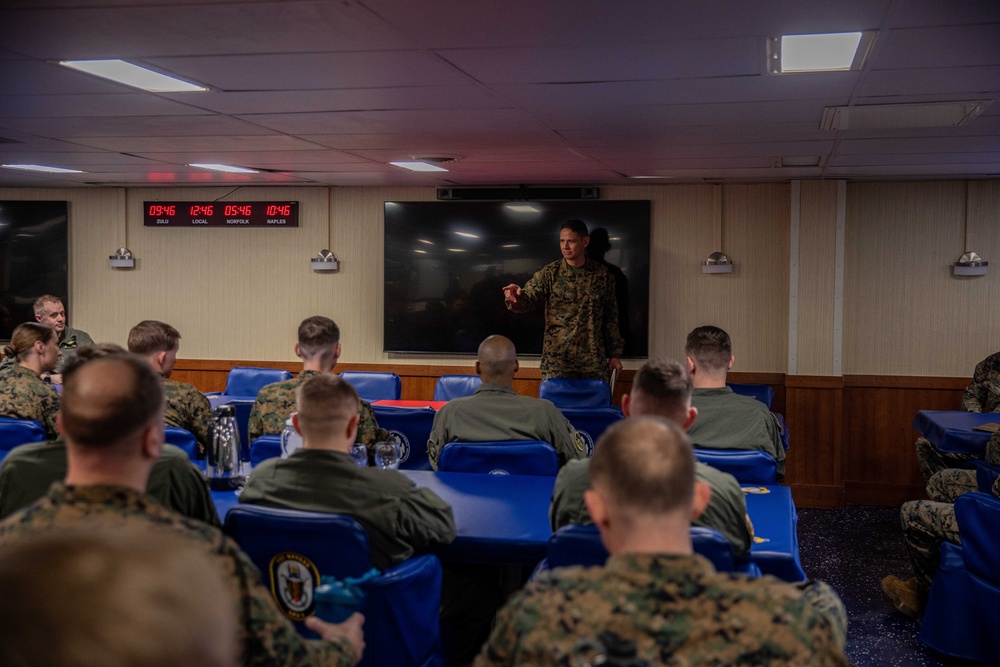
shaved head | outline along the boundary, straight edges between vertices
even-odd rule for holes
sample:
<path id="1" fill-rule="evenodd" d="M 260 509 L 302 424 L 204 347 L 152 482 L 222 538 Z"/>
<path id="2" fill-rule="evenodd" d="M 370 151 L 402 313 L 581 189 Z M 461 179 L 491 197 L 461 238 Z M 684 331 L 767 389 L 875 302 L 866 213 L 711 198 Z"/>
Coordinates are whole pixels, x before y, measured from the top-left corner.
<path id="1" fill-rule="evenodd" d="M 517 359 L 515 346 L 511 340 L 501 335 L 493 335 L 486 338 L 479 346 L 477 360 L 480 374 L 484 382 L 490 382 L 511 383 L 517 368 Z"/>
<path id="2" fill-rule="evenodd" d="M 69 442 L 86 447 L 100 447 L 116 444 L 135 436 L 154 421 L 162 422 L 164 399 L 160 378 L 144 359 L 132 354 L 113 354 L 84 363 L 67 378 L 62 394 L 61 415 L 63 430 Z"/>

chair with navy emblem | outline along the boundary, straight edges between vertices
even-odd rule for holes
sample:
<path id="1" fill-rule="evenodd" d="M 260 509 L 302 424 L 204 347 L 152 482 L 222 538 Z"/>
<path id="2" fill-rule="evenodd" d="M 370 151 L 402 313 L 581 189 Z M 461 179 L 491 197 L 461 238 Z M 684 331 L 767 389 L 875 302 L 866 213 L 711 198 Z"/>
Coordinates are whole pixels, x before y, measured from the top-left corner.
<path id="1" fill-rule="evenodd" d="M 45 441 L 47 437 L 45 430 L 37 420 L 29 420 L 6 417 L 0 417 L 0 462 L 10 450 L 22 444 Z"/>
<path id="2" fill-rule="evenodd" d="M 764 384 L 753 384 L 731 383 L 727 382 L 727 386 L 731 388 L 734 393 L 754 398 L 765 404 L 770 411 L 775 395 L 775 391 L 771 386 Z"/>
<path id="3" fill-rule="evenodd" d="M 457 398 L 471 396 L 482 383 L 482 379 L 477 375 L 443 375 L 436 382 L 434 393 L 434 401 L 447 401 Z"/>
<path id="4" fill-rule="evenodd" d="M 381 400 L 399 400 L 401 396 L 401 379 L 396 373 L 386 372 L 343 371 L 339 376 L 353 386 L 362 400 L 370 402 Z"/>
<path id="5" fill-rule="evenodd" d="M 696 459 L 704 463 L 734 476 L 741 484 L 770 485 L 777 483 L 777 464 L 774 458 L 762 451 L 756 450 L 733 450 L 707 449 L 695 447 L 694 452 Z"/>
<path id="6" fill-rule="evenodd" d="M 539 398 L 549 400 L 558 408 L 584 408 L 603 407 L 611 405 L 611 393 L 610 386 L 602 380 L 596 379 L 583 379 L 551 378 L 542 381 L 539 387 Z"/>
<path id="7" fill-rule="evenodd" d="M 624 417 L 622 410 L 616 406 L 610 405 L 605 407 L 583 408 L 561 408 L 560 412 L 565 416 L 584 441 L 587 458 L 593 454 L 594 445 L 607 428 Z"/>
<path id="8" fill-rule="evenodd" d="M 262 436 L 251 443 L 249 451 L 249 460 L 252 466 L 256 466 L 268 459 L 281 456 L 281 440 L 280 435 L 271 434 Z"/>
<path id="9" fill-rule="evenodd" d="M 235 540 L 261 571 L 264 586 L 277 596 L 280 592 L 276 572 L 280 555 L 289 553 L 312 562 L 320 576 L 332 576 L 339 579 L 362 576 L 372 569 L 368 536 L 360 524 L 348 516 L 278 509 L 251 505 L 240 505 L 230 510 L 226 516 L 224 531 Z M 367 596 L 361 611 L 365 617 L 364 630 L 365 648 L 361 666 L 419 667 L 436 665 L 440 662 L 439 615 L 442 571 L 437 556 L 420 554 L 388 569 L 361 585 Z M 312 603 L 303 613 L 312 615 Z"/>
<path id="10" fill-rule="evenodd" d="M 608 557 L 608 553 L 601 540 L 597 527 L 593 525 L 569 524 L 558 529 L 553 535 L 548 544 L 545 567 L 552 568 L 577 565 L 586 566 L 604 565 Z M 757 565 L 747 560 L 738 562 L 734 557 L 731 544 L 715 529 L 693 525 L 690 530 L 694 551 L 711 561 L 716 570 L 720 572 L 737 572 L 756 577 L 760 577 L 760 571 Z"/>
<path id="11" fill-rule="evenodd" d="M 184 451 L 191 460 L 198 460 L 198 444 L 194 434 L 187 430 L 179 427 L 169 426 L 165 426 L 165 442 L 178 447 Z"/>
<path id="12" fill-rule="evenodd" d="M 1000 608 L 1000 533 L 1000 500 L 991 494 L 972 492 L 959 496 L 954 504 L 955 515 L 961 540 L 961 545 L 945 542 L 941 546 L 941 564 L 935 576 L 920 625 L 919 638 L 921 642 L 941 653 L 954 657 L 994 665 L 1000 652 L 1000 626 L 997 622 L 996 610 Z"/>
<path id="13" fill-rule="evenodd" d="M 373 405 L 372 407 L 379 426 L 398 438 L 401 444 L 400 469 L 411 470 L 430 470 L 431 468 L 427 453 L 427 445 L 436 412 L 430 407 L 415 408 Z"/>
<path id="14" fill-rule="evenodd" d="M 557 475 L 559 468 L 558 456 L 552 445 L 543 441 L 514 441 L 474 442 L 450 442 L 442 448 L 439 458 L 439 470 L 445 472 L 458 472 L 519 475 L 552 476 Z"/>
<path id="15" fill-rule="evenodd" d="M 245 367 L 236 366 L 232 368 L 228 375 L 224 395 L 245 398 L 254 399 L 262 388 L 271 383 L 289 380 L 293 377 L 290 372 L 281 369 L 269 368 Z"/>

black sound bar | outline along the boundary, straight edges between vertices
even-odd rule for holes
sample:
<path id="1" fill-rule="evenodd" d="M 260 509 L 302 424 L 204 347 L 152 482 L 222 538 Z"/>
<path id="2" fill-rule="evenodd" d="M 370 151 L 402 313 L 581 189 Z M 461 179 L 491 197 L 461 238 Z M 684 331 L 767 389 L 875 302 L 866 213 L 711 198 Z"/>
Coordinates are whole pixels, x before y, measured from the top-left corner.
<path id="1" fill-rule="evenodd" d="M 590 186 L 582 187 L 489 187 L 437 188 L 437 200 L 459 200 L 463 201 L 477 200 L 512 201 L 599 199 L 599 187 Z"/>

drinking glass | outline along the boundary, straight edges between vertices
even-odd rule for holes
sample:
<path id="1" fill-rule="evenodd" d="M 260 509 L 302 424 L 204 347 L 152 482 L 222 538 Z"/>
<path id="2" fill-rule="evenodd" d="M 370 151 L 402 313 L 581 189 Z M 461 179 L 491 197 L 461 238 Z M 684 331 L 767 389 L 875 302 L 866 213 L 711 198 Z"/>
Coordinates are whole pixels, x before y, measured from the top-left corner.
<path id="1" fill-rule="evenodd" d="M 368 452 L 366 446 L 362 443 L 354 443 L 351 448 L 350 453 L 355 462 L 358 467 L 368 467 Z"/>
<path id="2" fill-rule="evenodd" d="M 400 445 L 396 442 L 380 442 L 375 445 L 375 461 L 377 466 L 381 469 L 398 469 L 400 464 Z"/>

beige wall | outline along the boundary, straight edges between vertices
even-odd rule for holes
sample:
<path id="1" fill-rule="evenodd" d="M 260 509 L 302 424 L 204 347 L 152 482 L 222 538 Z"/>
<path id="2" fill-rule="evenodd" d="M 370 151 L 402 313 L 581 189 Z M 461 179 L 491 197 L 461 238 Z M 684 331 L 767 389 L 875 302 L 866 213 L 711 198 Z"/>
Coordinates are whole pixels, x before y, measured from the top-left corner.
<path id="1" fill-rule="evenodd" d="M 344 362 L 379 363 L 391 360 L 381 351 L 382 205 L 385 200 L 432 200 L 434 188 L 245 188 L 225 198 L 300 200 L 299 229 L 147 229 L 142 226 L 141 202 L 154 199 L 201 200 L 227 196 L 229 189 L 0 189 L 0 199 L 67 199 L 71 206 L 71 309 L 74 325 L 89 331 L 97 339 L 124 342 L 129 327 L 142 318 L 164 319 L 182 330 L 182 358 L 292 360 L 295 325 L 306 315 L 324 313 L 335 318 L 344 330 Z M 999 295 L 997 274 L 975 279 L 954 279 L 947 268 L 963 251 L 965 182 L 852 183 L 847 190 L 844 308 L 843 373 L 968 376 L 975 362 L 1000 347 L 1000 310 L 990 307 Z M 602 198 L 652 200 L 651 287 L 651 355 L 682 357 L 684 335 L 695 326 L 714 323 L 732 333 L 739 372 L 785 372 L 788 356 L 790 184 L 723 185 L 722 248 L 718 247 L 713 185 L 602 187 Z M 800 272 L 797 357 L 799 374 L 831 374 L 836 183 L 803 181 L 801 188 L 799 264 L 818 267 L 816 272 Z M 974 250 L 1000 263 L 1000 181 L 970 183 L 969 232 Z M 343 263 L 340 273 L 319 276 L 309 269 L 308 259 L 328 245 Z M 701 274 L 700 261 L 721 248 L 736 262 L 733 274 Z M 139 258 L 136 271 L 113 271 L 106 257 L 126 243 Z M 393 358 L 392 363 L 466 363 L 467 358 Z"/>

